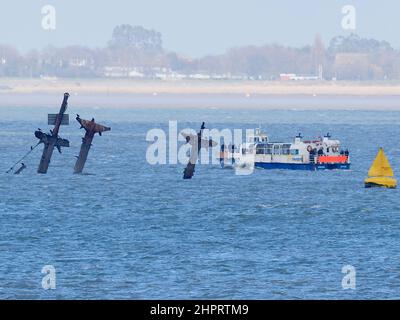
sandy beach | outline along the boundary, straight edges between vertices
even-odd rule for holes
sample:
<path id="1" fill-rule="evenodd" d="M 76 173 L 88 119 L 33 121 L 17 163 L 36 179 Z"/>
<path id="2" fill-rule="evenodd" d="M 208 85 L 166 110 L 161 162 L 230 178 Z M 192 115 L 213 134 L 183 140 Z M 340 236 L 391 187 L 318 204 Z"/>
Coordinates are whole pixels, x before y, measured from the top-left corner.
<path id="1" fill-rule="evenodd" d="M 251 81 L 228 81 L 216 80 L 212 81 L 192 80 L 163 81 L 159 80 L 99 79 L 20 79 L 0 78 L 0 107 L 6 108 L 13 107 L 52 106 L 57 105 L 64 92 L 69 92 L 71 96 L 71 103 L 81 107 L 102 107 L 139 108 L 244 108 L 281 109 L 357 109 L 380 110 L 400 110 L 400 83 L 318 82 L 273 82 Z"/>
<path id="2" fill-rule="evenodd" d="M 176 94 L 239 94 L 250 95 L 254 94 L 277 95 L 391 95 L 400 95 L 400 83 L 383 82 L 379 83 L 343 82 L 315 82 L 317 81 L 303 82 L 255 81 L 199 80 L 178 80 L 174 81 L 150 80 L 112 79 L 36 79 L 20 79 L 0 78 L 0 93 L 16 93 L 20 94 L 39 93 L 58 93 L 68 90 L 72 93 L 112 93 L 153 94 L 163 93 Z"/>

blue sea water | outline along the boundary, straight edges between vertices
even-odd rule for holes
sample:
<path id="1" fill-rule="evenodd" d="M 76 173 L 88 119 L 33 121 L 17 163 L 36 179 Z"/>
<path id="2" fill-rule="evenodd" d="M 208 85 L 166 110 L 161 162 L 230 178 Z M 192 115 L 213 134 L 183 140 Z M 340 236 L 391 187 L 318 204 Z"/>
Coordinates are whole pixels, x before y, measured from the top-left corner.
<path id="1" fill-rule="evenodd" d="M 398 190 L 364 189 L 363 181 L 379 147 L 383 147 L 396 173 L 400 174 L 400 112 L 384 111 L 328 110 L 324 111 L 220 109 L 154 109 L 82 108 L 70 106 L 70 113 L 79 112 L 82 118 L 95 117 L 99 122 L 112 127 L 112 131 L 95 138 L 83 175 L 73 175 L 72 170 L 83 133 L 75 123 L 61 129 L 60 136 L 70 139 L 71 147 L 63 149 L 63 155 L 55 152 L 47 175 L 36 174 L 42 147 L 36 149 L 25 162 L 28 167 L 21 175 L 5 174 L 6 170 L 35 143 L 33 132 L 37 128 L 47 129 L 46 113 L 56 111 L 45 108 L 0 109 L 0 299 L 290 299 L 400 299 L 400 203 Z M 190 127 L 197 130 L 202 120 L 210 128 L 253 128 L 260 124 L 273 140 L 289 141 L 299 132 L 310 138 L 329 132 L 351 151 L 352 167 L 351 171 L 321 171 L 315 172 L 257 170 L 250 176 L 236 176 L 232 170 L 223 170 L 214 165 L 199 165 L 192 180 L 182 180 L 183 164 L 152 166 L 146 162 L 146 131 L 155 128 L 167 129 L 169 120 L 178 120 L 179 129 Z M 44 276 L 41 272 L 44 265 L 53 265 L 56 270 L 56 290 L 43 290 L 41 282 Z M 347 264 L 356 268 L 356 290 L 342 290 L 343 268 Z"/>

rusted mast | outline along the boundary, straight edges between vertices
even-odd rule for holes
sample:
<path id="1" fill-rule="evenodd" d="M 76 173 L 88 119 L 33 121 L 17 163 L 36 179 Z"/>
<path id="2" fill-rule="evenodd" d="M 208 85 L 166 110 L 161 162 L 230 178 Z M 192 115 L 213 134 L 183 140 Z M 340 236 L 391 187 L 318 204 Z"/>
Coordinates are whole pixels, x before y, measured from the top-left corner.
<path id="1" fill-rule="evenodd" d="M 82 139 L 82 142 L 80 152 L 74 168 L 74 173 L 82 173 L 93 139 L 95 134 L 97 133 L 101 136 L 103 132 L 112 130 L 111 128 L 96 123 L 93 117 L 91 121 L 87 120 L 81 119 L 79 115 L 77 115 L 76 119 L 81 126 L 82 129 L 83 127 L 86 131 L 85 135 Z"/>
<path id="2" fill-rule="evenodd" d="M 61 124 L 68 124 L 68 115 L 65 114 L 68 104 L 69 93 L 64 93 L 64 97 L 59 113 L 56 115 L 49 115 L 49 124 L 54 124 L 53 130 L 48 134 L 43 133 L 40 129 L 35 132 L 35 136 L 44 144 L 44 147 L 40 163 L 37 172 L 41 174 L 46 174 L 50 163 L 54 148 L 55 146 L 61 154 L 61 147 L 69 147 L 69 141 L 65 139 L 61 139 L 58 135 Z M 65 122 L 63 120 L 65 116 Z"/>
<path id="3" fill-rule="evenodd" d="M 201 148 L 204 148 L 208 150 L 209 147 L 215 147 L 218 143 L 210 139 L 203 139 L 203 132 L 205 128 L 205 123 L 203 122 L 200 131 L 197 135 L 185 134 L 186 133 L 181 134 L 185 137 L 187 143 L 192 145 L 191 155 L 188 164 L 184 170 L 183 179 L 190 179 L 193 177 L 195 170 L 195 165 L 196 165 Z"/>

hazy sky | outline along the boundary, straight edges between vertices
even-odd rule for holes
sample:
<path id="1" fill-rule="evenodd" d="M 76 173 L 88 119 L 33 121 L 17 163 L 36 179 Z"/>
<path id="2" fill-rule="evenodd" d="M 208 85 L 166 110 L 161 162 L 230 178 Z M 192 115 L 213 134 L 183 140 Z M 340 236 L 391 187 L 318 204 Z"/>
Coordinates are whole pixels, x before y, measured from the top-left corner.
<path id="1" fill-rule="evenodd" d="M 341 27 L 342 14 L 341 10 L 344 5 L 354 5 L 356 9 L 357 25 L 356 33 L 364 37 L 369 37 L 389 41 L 395 48 L 400 48 L 399 26 L 400 0 L 349 0 L 345 1 L 333 0 L 151 0 L 114 0 L 110 1 L 80 0 L 2 0 L 0 6 L 0 43 L 13 45 L 23 51 L 34 48 L 41 48 L 49 44 L 57 46 L 80 44 L 95 47 L 104 46 L 110 38 L 113 29 L 116 25 L 124 23 L 139 25 L 160 31 L 163 35 L 164 47 L 177 52 L 194 56 L 223 53 L 227 48 L 249 44 L 260 45 L 273 42 L 288 45 L 299 46 L 312 43 L 315 34 L 320 33 L 326 44 L 334 35 L 350 33 Z M 42 7 L 49 4 L 56 8 L 56 31 L 45 31 L 42 27 Z"/>

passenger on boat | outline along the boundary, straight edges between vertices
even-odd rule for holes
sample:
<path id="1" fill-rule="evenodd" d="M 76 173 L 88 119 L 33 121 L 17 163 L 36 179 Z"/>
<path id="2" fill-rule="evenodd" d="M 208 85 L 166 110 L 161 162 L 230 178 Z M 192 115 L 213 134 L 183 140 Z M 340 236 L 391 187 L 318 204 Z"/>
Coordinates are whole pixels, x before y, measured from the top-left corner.
<path id="1" fill-rule="evenodd" d="M 316 149 L 312 149 L 312 147 L 309 151 L 309 158 L 310 162 L 313 162 L 311 163 L 315 162 Z"/>

